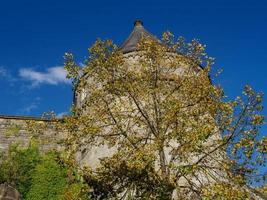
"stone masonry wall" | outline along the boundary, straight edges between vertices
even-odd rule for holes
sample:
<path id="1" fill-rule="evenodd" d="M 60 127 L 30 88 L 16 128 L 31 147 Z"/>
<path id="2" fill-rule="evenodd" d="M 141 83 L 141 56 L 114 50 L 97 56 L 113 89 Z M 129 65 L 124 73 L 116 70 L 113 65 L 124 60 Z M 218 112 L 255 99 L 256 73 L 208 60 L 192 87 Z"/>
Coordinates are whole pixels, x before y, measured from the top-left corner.
<path id="1" fill-rule="evenodd" d="M 41 119 L 37 118 L 24 117 L 2 116 L 0 116 L 0 152 L 5 152 L 7 151 L 9 146 L 13 143 L 18 143 L 22 146 L 26 146 L 29 144 L 30 138 L 34 136 L 28 132 L 27 130 L 27 124 L 29 121 L 33 121 L 37 123 L 48 123 L 48 120 Z M 54 126 L 49 126 L 46 130 L 45 129 L 39 137 L 40 145 L 39 147 L 41 151 L 47 151 L 51 149 L 59 149 L 60 147 L 57 143 L 60 137 L 59 136 Z"/>

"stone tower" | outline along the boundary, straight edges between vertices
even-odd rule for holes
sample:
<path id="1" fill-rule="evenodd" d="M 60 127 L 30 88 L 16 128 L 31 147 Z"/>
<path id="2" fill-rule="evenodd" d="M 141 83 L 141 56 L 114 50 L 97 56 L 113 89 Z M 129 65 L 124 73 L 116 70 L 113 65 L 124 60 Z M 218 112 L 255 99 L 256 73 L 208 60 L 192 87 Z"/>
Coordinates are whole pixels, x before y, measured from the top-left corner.
<path id="1" fill-rule="evenodd" d="M 129 60 L 130 63 L 134 63 L 136 61 L 132 60 L 134 59 L 136 55 L 137 45 L 139 41 L 140 41 L 142 37 L 147 38 L 152 38 L 156 40 L 157 40 L 155 36 L 154 36 L 144 28 L 143 23 L 141 20 L 136 20 L 134 23 L 134 27 L 132 31 L 128 37 L 122 44 L 120 47 L 120 51 L 123 53 L 126 60 Z M 87 89 L 82 89 L 82 91 L 74 91 L 74 103 L 77 108 L 81 108 L 83 105 L 83 101 L 85 98 L 89 93 L 90 92 L 85 90 Z M 86 77 L 86 73 L 84 76 Z"/>
<path id="2" fill-rule="evenodd" d="M 138 70 L 140 55 L 138 52 L 138 44 L 142 38 L 147 38 L 160 42 L 156 37 L 144 28 L 142 21 L 136 20 L 132 31 L 126 40 L 122 44 L 119 49 L 123 54 L 125 64 L 130 68 L 133 68 L 134 70 Z M 111 156 L 113 152 L 117 149 L 111 149 L 104 145 L 100 146 L 86 146 L 82 149 L 80 154 L 79 159 L 82 163 L 87 164 L 89 163 L 92 167 L 97 167 L 100 158 Z M 90 94 L 90 90 L 86 86 L 90 84 L 90 78 L 88 74 L 84 74 L 83 77 L 86 83 L 78 90 L 74 90 L 74 102 L 77 109 L 82 113 L 86 114 L 87 110 L 86 99 Z M 173 73 L 180 75 L 183 74 L 183 70 L 186 70 L 192 67 L 194 70 L 194 74 L 203 69 L 198 65 L 194 66 L 190 66 L 186 63 L 181 63 L 178 65 L 182 67 Z M 169 53 L 168 58 L 171 59 L 178 54 L 175 53 Z M 80 85 L 78 84 L 76 88 Z M 123 102 L 126 104 L 128 102 Z M 120 106 L 124 106 L 123 104 Z M 177 55 L 182 56 L 183 55 Z"/>
<path id="3" fill-rule="evenodd" d="M 8 146 L 13 142 L 20 141 L 25 145 L 29 142 L 29 137 L 26 132 L 27 121 L 35 121 L 39 123 L 46 123 L 50 120 L 39 118 L 35 118 L 19 116 L 0 116 L 0 150 L 7 150 Z M 120 50 L 123 54 L 126 63 L 129 66 L 135 67 L 139 60 L 139 56 L 137 50 L 137 46 L 139 41 L 143 38 L 150 38 L 157 41 L 157 38 L 147 31 L 144 27 L 142 21 L 138 20 L 134 22 L 134 27 L 128 38 L 124 41 L 120 47 Z M 114 148 L 110 148 L 104 144 L 100 146 L 84 146 L 79 153 L 79 159 L 81 162 L 81 164 L 89 164 L 93 168 L 97 167 L 99 163 L 99 159 L 105 157 L 111 156 L 117 149 L 113 147 Z M 90 95 L 90 91 L 88 89 L 85 84 L 85 87 L 80 90 L 74 90 L 74 102 L 75 106 L 83 112 L 86 113 L 86 109 L 85 100 L 88 95 Z M 52 127 L 44 134 L 43 138 L 50 138 L 50 139 L 58 136 L 56 130 Z M 57 148 L 56 144 L 52 144 L 48 142 L 48 143 L 43 146 L 43 149 L 46 150 L 53 148 Z M 197 178 L 204 182 L 206 178 L 200 174 L 196 174 Z M 87 81 L 88 84 L 90 84 L 90 77 L 86 74 L 82 75 Z M 196 73 L 203 69 L 199 66 L 193 66 Z M 183 65 L 183 69 L 186 69 L 188 67 L 186 63 L 180 63 L 180 65 Z M 183 70 L 179 70 L 174 73 L 182 74 Z M 219 155 L 218 158 L 221 159 L 225 155 Z M 182 185 L 185 180 L 179 180 Z M 166 154 L 169 154 L 168 149 L 166 149 Z M 174 55 L 170 52 L 170 58 Z M 197 185 L 198 180 L 194 179 L 194 180 Z M 212 138 L 207 142 L 212 142 Z M 168 156 L 167 160 L 171 158 Z M 194 160 L 194 157 L 191 159 Z"/>

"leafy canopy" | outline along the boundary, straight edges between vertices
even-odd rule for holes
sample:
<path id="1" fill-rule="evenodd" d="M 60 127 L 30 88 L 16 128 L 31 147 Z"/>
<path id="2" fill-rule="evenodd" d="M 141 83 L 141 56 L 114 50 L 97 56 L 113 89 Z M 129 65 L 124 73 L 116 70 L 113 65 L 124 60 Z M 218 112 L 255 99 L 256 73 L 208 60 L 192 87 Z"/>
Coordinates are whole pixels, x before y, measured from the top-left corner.
<path id="1" fill-rule="evenodd" d="M 73 115 L 65 118 L 61 128 L 65 129 L 68 135 L 65 142 L 67 151 L 72 154 L 88 146 L 107 146 L 111 149 L 109 157 L 103 157 L 98 167 L 94 167 L 90 170 L 86 170 L 85 175 L 98 183 L 102 183 L 108 190 L 99 189 L 99 195 L 105 197 L 119 197 L 141 199 L 169 199 L 173 195 L 183 198 L 191 197 L 213 199 L 222 196 L 228 199 L 249 197 L 244 186 L 266 176 L 257 173 L 258 166 L 265 165 L 267 138 L 259 136 L 259 128 L 264 122 L 264 118 L 261 114 L 263 94 L 257 93 L 249 86 L 245 86 L 243 94 L 235 100 L 227 101 L 222 88 L 211 83 L 212 78 L 210 72 L 214 61 L 205 52 L 205 47 L 196 40 L 188 43 L 182 38 L 175 39 L 171 33 L 166 32 L 160 41 L 152 38 L 143 38 L 139 43 L 137 52 L 122 55 L 118 47 L 109 40 L 103 41 L 98 39 L 89 50 L 89 55 L 83 67 L 76 65 L 73 54 L 65 53 L 65 67 L 73 81 L 74 87 L 77 94 L 87 91 L 85 99 L 73 108 Z"/>

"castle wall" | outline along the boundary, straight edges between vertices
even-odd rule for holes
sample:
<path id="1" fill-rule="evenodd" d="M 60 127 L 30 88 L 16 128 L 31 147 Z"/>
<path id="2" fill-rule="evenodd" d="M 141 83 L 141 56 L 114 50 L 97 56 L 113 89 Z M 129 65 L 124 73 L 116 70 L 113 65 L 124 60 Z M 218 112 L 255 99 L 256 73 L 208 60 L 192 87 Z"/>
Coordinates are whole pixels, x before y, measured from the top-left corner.
<path id="1" fill-rule="evenodd" d="M 30 133 L 28 128 L 28 124 L 32 122 L 39 125 L 44 125 L 50 121 L 48 120 L 38 118 L 10 116 L 0 116 L 0 152 L 6 152 L 11 144 L 15 143 L 19 143 L 20 145 L 24 147 L 28 145 L 31 138 L 36 138 L 40 143 L 39 147 L 41 151 L 47 151 L 53 149 L 59 149 L 60 147 L 57 143 L 58 139 L 60 138 L 54 126 L 50 126 L 41 132 L 41 133 L 38 137 L 38 139 L 36 135 Z"/>

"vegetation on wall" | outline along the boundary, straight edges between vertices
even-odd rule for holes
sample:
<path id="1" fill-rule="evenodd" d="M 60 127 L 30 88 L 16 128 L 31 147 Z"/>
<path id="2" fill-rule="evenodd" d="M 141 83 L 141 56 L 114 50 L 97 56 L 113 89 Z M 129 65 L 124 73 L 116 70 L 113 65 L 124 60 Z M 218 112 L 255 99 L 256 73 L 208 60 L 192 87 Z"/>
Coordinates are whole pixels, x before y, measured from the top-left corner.
<path id="1" fill-rule="evenodd" d="M 37 147 L 34 145 L 30 146 L 29 148 L 25 149 L 20 148 L 18 144 L 14 144 L 10 146 L 7 154 L 2 156 L 0 166 L 0 182 L 2 183 L 6 182 L 17 189 L 21 194 L 24 198 L 28 192 L 31 186 L 31 181 L 32 177 L 31 176 L 37 164 L 40 162 L 41 158 L 40 154 Z"/>
<path id="2" fill-rule="evenodd" d="M 5 131 L 5 135 L 8 136 L 18 136 L 19 132 L 21 128 L 19 125 L 11 124 L 9 128 Z"/>
<path id="3" fill-rule="evenodd" d="M 17 145 L 12 145 L 9 149 L 8 154 L 2 156 L 0 166 L 0 183 L 7 183 L 17 189 L 25 200 L 43 200 L 47 199 L 52 200 L 64 200 L 62 199 L 70 200 L 89 199 L 85 197 L 87 186 L 79 179 L 75 175 L 75 170 L 64 165 L 60 160 L 60 154 L 56 152 L 49 152 L 45 154 L 40 154 L 37 146 L 32 144 L 27 148 L 22 148 Z"/>

